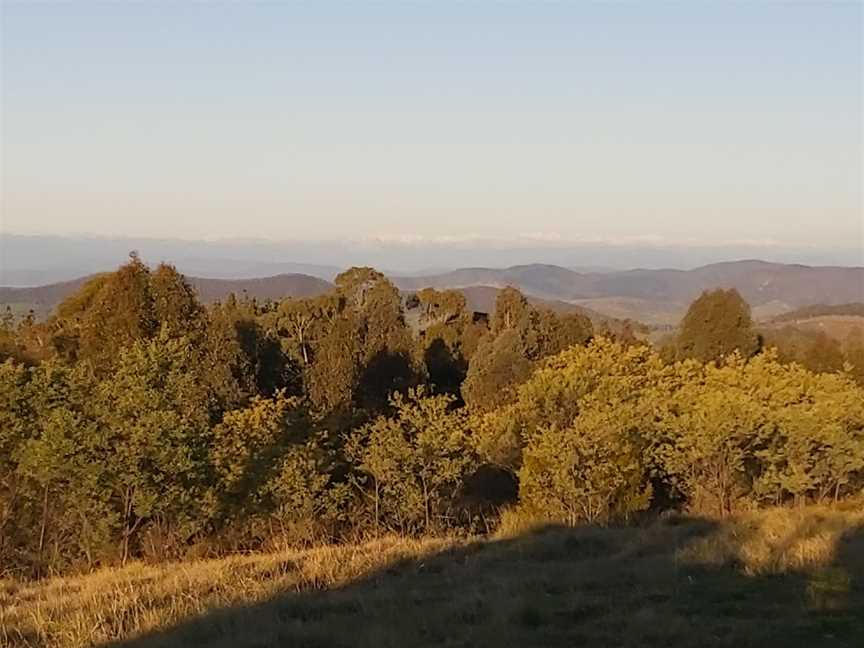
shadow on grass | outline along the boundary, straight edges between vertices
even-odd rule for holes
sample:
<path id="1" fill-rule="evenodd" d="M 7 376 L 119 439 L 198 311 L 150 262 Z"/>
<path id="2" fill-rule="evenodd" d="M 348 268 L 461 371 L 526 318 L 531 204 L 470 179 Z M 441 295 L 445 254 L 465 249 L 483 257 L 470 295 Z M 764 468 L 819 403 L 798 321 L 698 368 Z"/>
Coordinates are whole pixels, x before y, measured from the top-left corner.
<path id="1" fill-rule="evenodd" d="M 157 633 L 110 646 L 114 648 L 152 648 L 188 646 L 238 647 L 533 646 L 804 647 L 864 647 L 864 530 L 847 531 L 838 542 L 830 565 L 817 568 L 751 574 L 727 552 L 720 562 L 688 558 L 688 548 L 700 543 L 710 548 L 720 528 L 711 521 L 680 517 L 640 528 L 547 528 L 518 538 L 477 543 L 420 560 L 399 563 L 337 589 L 285 593 L 261 604 L 217 610 Z M 801 529 L 784 540 L 806 546 L 812 529 Z M 739 537 L 742 549 L 750 539 L 746 530 L 730 534 L 724 529 L 725 537 Z"/>

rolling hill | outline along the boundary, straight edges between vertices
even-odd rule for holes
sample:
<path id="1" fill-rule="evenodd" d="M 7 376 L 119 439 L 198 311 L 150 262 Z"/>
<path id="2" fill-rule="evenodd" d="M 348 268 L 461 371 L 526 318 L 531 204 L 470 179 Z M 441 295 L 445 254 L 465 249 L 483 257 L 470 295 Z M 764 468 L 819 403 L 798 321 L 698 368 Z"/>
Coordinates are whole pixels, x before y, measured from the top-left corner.
<path id="1" fill-rule="evenodd" d="M 259 299 L 277 299 L 285 297 L 313 297 L 324 293 L 332 288 L 332 284 L 322 279 L 302 274 L 283 274 L 264 278 L 230 280 L 193 277 L 190 281 L 203 302 L 209 303 L 223 299 L 231 293 L 238 295 L 244 294 Z"/>
<path id="2" fill-rule="evenodd" d="M 709 265 L 691 270 L 634 270 L 614 272 L 579 272 L 559 266 L 535 264 L 503 268 L 464 268 L 450 272 L 420 276 L 391 276 L 394 282 L 402 291 L 414 291 L 426 287 L 461 289 L 465 293 L 472 309 L 489 312 L 498 290 L 509 285 L 517 287 L 536 303 L 559 311 L 580 310 L 595 320 L 600 316 L 634 320 L 653 325 L 675 325 L 683 315 L 689 303 L 705 290 L 715 288 L 736 288 L 753 307 L 754 317 L 765 320 L 815 303 L 833 306 L 864 301 L 864 267 L 786 265 L 756 261 L 737 261 Z M 232 292 L 262 299 L 290 296 L 300 297 L 319 294 L 329 289 L 331 284 L 317 277 L 294 273 L 251 279 L 217 279 L 198 277 L 189 278 L 204 302 L 210 302 L 223 298 Z M 87 278 L 31 288 L 0 288 L 0 304 L 29 305 L 39 312 L 47 311 L 81 286 Z"/>
<path id="3" fill-rule="evenodd" d="M 187 277 L 203 302 L 210 303 L 224 299 L 230 294 L 245 295 L 259 299 L 278 299 L 284 297 L 306 297 L 319 295 L 331 289 L 333 285 L 322 279 L 302 274 L 283 274 L 275 276 L 253 279 L 237 279 L 233 280 Z M 75 292 L 95 275 L 91 275 L 72 281 L 26 288 L 0 287 L 0 305 L 16 305 L 19 310 L 23 307 L 32 308 L 39 315 L 46 314 L 64 299 Z"/>
<path id="4" fill-rule="evenodd" d="M 516 266 L 504 269 L 470 268 L 424 277 L 397 277 L 393 279 L 401 289 L 414 290 L 429 286 L 439 288 L 463 288 L 481 286 L 502 288 L 510 284 L 530 295 L 544 299 L 575 303 L 613 317 L 634 319 L 648 323 L 663 324 L 675 323 L 685 312 L 688 304 L 707 288 L 736 288 L 753 307 L 756 315 L 772 316 L 814 303 L 833 305 L 864 301 L 864 268 L 856 267 L 787 265 L 757 261 L 736 261 L 709 265 L 691 270 L 660 269 L 654 270 L 639 269 L 620 272 L 582 273 L 556 266 L 542 265 Z"/>
<path id="5" fill-rule="evenodd" d="M 834 305 L 816 304 L 798 309 L 778 316 L 773 318 L 769 323 L 780 323 L 797 321 L 820 317 L 836 316 L 859 317 L 864 318 L 864 303 L 850 303 L 848 304 L 840 304 Z"/>

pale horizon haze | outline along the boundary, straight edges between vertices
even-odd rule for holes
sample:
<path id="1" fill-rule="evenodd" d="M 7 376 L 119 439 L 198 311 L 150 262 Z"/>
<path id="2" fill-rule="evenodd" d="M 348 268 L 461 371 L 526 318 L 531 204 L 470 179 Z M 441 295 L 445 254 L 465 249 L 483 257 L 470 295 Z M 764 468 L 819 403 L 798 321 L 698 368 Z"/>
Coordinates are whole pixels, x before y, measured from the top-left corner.
<path id="1" fill-rule="evenodd" d="M 582 243 L 836 249 L 864 247 L 862 91 L 862 4 L 856 2 L 748 3 L 260 3 L 37 3 L 2 0 L 0 63 L 0 234 L 205 239 L 333 240 L 368 239 L 406 244 L 493 240 L 548 245 Z"/>

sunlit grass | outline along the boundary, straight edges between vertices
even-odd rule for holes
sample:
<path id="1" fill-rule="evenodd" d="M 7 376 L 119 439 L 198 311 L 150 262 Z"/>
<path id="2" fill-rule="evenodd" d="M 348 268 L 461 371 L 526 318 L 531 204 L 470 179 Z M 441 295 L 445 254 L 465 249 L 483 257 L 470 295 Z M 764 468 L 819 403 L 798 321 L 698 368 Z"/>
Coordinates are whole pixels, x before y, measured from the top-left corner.
<path id="1" fill-rule="evenodd" d="M 864 646 L 864 602 L 862 596 L 864 510 L 854 504 L 846 508 L 814 507 L 769 510 L 720 521 L 675 517 L 636 527 L 542 528 L 510 520 L 508 532 L 489 540 L 384 538 L 367 543 L 154 566 L 139 563 L 78 577 L 55 578 L 33 583 L 0 583 L 0 646 L 84 647 L 124 640 L 142 648 L 188 646 L 341 646 L 484 645 L 757 646 Z"/>

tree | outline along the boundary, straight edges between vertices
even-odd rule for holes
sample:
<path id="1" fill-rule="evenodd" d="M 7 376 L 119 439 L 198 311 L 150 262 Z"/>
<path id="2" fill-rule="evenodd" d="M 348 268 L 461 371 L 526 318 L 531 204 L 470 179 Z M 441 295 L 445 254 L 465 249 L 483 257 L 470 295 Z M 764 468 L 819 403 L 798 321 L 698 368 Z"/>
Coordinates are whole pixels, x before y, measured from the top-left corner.
<path id="1" fill-rule="evenodd" d="M 836 498 L 861 488 L 864 468 L 864 395 L 847 377 L 837 374 L 816 375 L 798 365 L 779 363 L 775 352 L 770 351 L 746 361 L 735 353 L 719 365 L 686 362 L 673 367 L 679 386 L 665 399 L 666 407 L 654 415 L 657 421 L 652 442 L 656 465 L 669 484 L 684 496 L 688 507 L 725 516 L 743 504 L 798 502 Z"/>
<path id="2" fill-rule="evenodd" d="M 499 294 L 490 332 L 479 343 L 476 354 L 468 370 L 462 392 L 466 402 L 474 411 L 489 411 L 511 399 L 516 387 L 527 379 L 537 362 L 574 345 L 583 345 L 591 339 L 593 332 L 590 320 L 579 314 L 560 315 L 548 310 L 539 310 L 532 308 L 518 290 L 509 287 Z"/>
<path id="3" fill-rule="evenodd" d="M 828 336 L 824 331 L 819 331 L 814 337 L 812 344 L 806 352 L 802 360 L 805 367 L 817 373 L 824 373 L 840 371 L 843 369 L 845 359 L 839 342 Z"/>
<path id="4" fill-rule="evenodd" d="M 300 406 L 299 399 L 287 397 L 283 391 L 279 391 L 271 398 L 254 397 L 246 407 L 227 412 L 221 423 L 213 428 L 210 458 L 216 477 L 213 493 L 214 514 L 220 521 L 234 516 L 255 514 L 267 509 L 265 498 L 265 486 L 275 473 L 284 454 L 293 446 L 304 443 L 311 435 L 311 425 Z"/>
<path id="5" fill-rule="evenodd" d="M 432 391 L 436 393 L 451 394 L 461 401 L 461 386 L 466 377 L 469 365 L 481 338 L 488 330 L 483 320 L 476 321 L 473 314 L 466 311 L 465 297 L 458 291 L 439 291 L 428 287 L 416 294 L 416 306 L 419 310 L 419 324 L 418 351 L 426 370 Z"/>
<path id="6" fill-rule="evenodd" d="M 30 373 L 26 367 L 11 360 L 7 360 L 0 365 L 0 557 L 5 563 L 13 552 L 14 538 L 17 534 L 18 529 L 14 528 L 16 521 L 20 524 L 22 520 L 19 511 L 24 496 L 21 481 L 16 474 L 17 464 L 17 453 L 24 443 L 33 436 L 37 412 L 33 409 Z"/>
<path id="7" fill-rule="evenodd" d="M 586 347 L 574 346 L 542 362 L 529 379 L 517 388 L 515 397 L 496 410 L 476 416 L 474 423 L 476 444 L 481 455 L 485 460 L 517 472 L 522 465 L 522 452 L 534 436 L 548 429 L 569 430 L 578 420 L 586 402 L 618 404 L 636 401 L 641 403 L 648 393 L 664 394 L 673 388 L 667 383 L 669 372 L 658 355 L 648 347 L 623 345 L 604 338 L 595 338 Z M 657 395 L 651 402 L 662 402 L 662 397 Z"/>
<path id="8" fill-rule="evenodd" d="M 265 325 L 275 332 L 281 341 L 283 350 L 298 362 L 305 371 L 314 360 L 315 348 L 326 333 L 329 324 L 339 312 L 339 300 L 332 294 L 315 298 L 297 299 L 285 299 L 280 302 L 270 317 L 265 319 Z"/>
<path id="9" fill-rule="evenodd" d="M 193 288 L 186 279 L 173 265 L 162 263 L 150 275 L 149 288 L 153 302 L 154 316 L 161 326 L 165 326 L 175 335 L 182 335 L 194 339 L 203 334 L 205 323 L 205 311 L 199 301 Z"/>
<path id="10" fill-rule="evenodd" d="M 104 472 L 100 477 L 100 485 L 108 493 L 120 521 L 120 547 L 123 561 L 129 556 L 140 528 L 151 521 L 169 525 L 182 538 L 191 537 L 199 528 L 202 518 L 200 511 L 201 499 L 205 493 L 208 439 L 210 431 L 210 392 L 205 381 L 199 379 L 200 356 L 186 338 L 171 338 L 165 328 L 158 337 L 148 341 L 137 341 L 119 354 L 115 371 L 98 385 L 93 396 L 92 411 L 100 430 L 99 435 L 105 455 Z"/>
<path id="11" fill-rule="evenodd" d="M 760 339 L 753 329 L 749 306 L 734 289 L 726 290 L 705 291 L 698 299 L 693 302 L 683 320 L 677 343 L 678 356 L 682 358 L 693 358 L 704 362 L 720 360 L 736 351 L 744 358 L 750 358 L 760 350 Z"/>
<path id="12" fill-rule="evenodd" d="M 405 323 L 400 293 L 382 274 L 370 268 L 352 268 L 336 277 L 337 311 L 330 321 L 326 335 L 321 338 L 310 375 L 309 393 L 315 403 L 328 411 L 340 410 L 344 412 L 361 411 L 374 414 L 386 408 L 390 394 L 396 391 L 404 391 L 418 382 L 418 372 L 413 360 L 411 334 Z"/>
<path id="13" fill-rule="evenodd" d="M 466 313 L 466 298 L 461 292 L 454 290 L 448 290 L 440 291 L 433 288 L 426 288 L 419 291 L 416 296 L 421 313 L 421 325 L 426 328 L 436 325 L 452 323 L 464 317 Z"/>
<path id="14" fill-rule="evenodd" d="M 643 456 L 644 441 L 633 429 L 638 430 L 638 422 L 626 419 L 621 407 L 600 407 L 585 408 L 573 425 L 563 428 L 550 427 L 539 431 L 531 437 L 524 451 L 524 460 L 519 472 L 519 504 L 534 516 L 574 525 L 580 522 L 604 523 L 647 508 L 651 501 L 652 490 Z"/>
<path id="15" fill-rule="evenodd" d="M 137 341 L 151 337 L 160 329 L 149 287 L 150 273 L 147 267 L 133 251 L 129 262 L 107 277 L 101 284 L 81 315 L 77 338 L 77 356 L 83 359 L 90 359 L 97 371 L 104 371 L 113 365 L 119 350 Z"/>
<path id="16" fill-rule="evenodd" d="M 524 320 L 528 315 L 531 309 L 524 295 L 516 288 L 509 286 L 500 291 L 496 300 L 495 311 L 491 323 L 492 334 L 497 335 L 506 330 L 524 327 Z"/>
<path id="17" fill-rule="evenodd" d="M 451 409 L 453 398 L 447 395 L 426 397 L 422 389 L 409 390 L 407 397 L 395 393 L 392 400 L 393 417 L 381 416 L 351 433 L 346 444 L 345 453 L 359 472 L 359 484 L 371 501 L 372 514 L 376 529 L 380 524 L 406 532 L 429 532 L 450 526 L 456 497 L 466 477 L 476 466 L 476 460 L 468 442 L 468 420 L 464 410 Z"/>
<path id="18" fill-rule="evenodd" d="M 50 360 L 24 371 L 4 372 L 3 392 L 9 398 L 0 403 L 0 429 L 13 433 L 13 443 L 8 445 L 9 437 L 3 434 L 7 462 L 2 473 L 10 479 L 0 496 L 11 507 L 12 517 L 1 521 L 3 528 L 1 545 L 8 560 L 11 549 L 17 563 L 38 575 L 75 565 L 83 555 L 88 566 L 95 564 L 97 547 L 104 548 L 110 541 L 111 511 L 106 507 L 103 492 L 93 478 L 104 465 L 104 457 L 93 449 L 98 447 L 100 436 L 92 420 L 85 412 L 86 404 L 94 389 L 92 374 L 86 367 L 71 368 Z"/>
<path id="19" fill-rule="evenodd" d="M 674 368 L 685 375 L 680 387 L 670 396 L 668 405 L 658 427 L 660 431 L 654 438 L 654 455 L 668 482 L 674 490 L 683 495 L 692 509 L 724 515 L 731 513 L 738 502 L 750 492 L 752 485 L 746 470 L 753 448 L 755 430 L 764 424 L 764 411 L 746 392 L 732 387 L 743 368 L 740 356 L 732 356 L 721 373 L 710 365 L 706 368 L 688 363 Z"/>
<path id="20" fill-rule="evenodd" d="M 203 348 L 207 382 L 219 397 L 219 412 L 242 405 L 255 394 L 272 395 L 282 388 L 292 395 L 301 392 L 300 369 L 294 359 L 283 350 L 277 335 L 267 323 L 266 318 L 272 317 L 272 313 L 262 314 L 255 300 L 237 300 L 232 292 L 223 303 L 216 303 L 208 309 Z"/>
<path id="21" fill-rule="evenodd" d="M 97 371 L 104 373 L 110 370 L 120 350 L 139 340 L 151 339 L 165 327 L 175 336 L 185 335 L 197 343 L 204 334 L 205 312 L 189 283 L 173 266 L 162 263 L 152 273 L 134 251 L 130 256 L 130 261 L 114 272 L 98 275 L 86 283 L 80 290 L 63 301 L 58 307 L 56 316 L 50 322 L 52 347 L 56 353 L 70 361 L 90 360 Z"/>
<path id="22" fill-rule="evenodd" d="M 532 362 L 525 356 L 524 348 L 519 332 L 513 329 L 507 329 L 495 336 L 489 335 L 483 338 L 480 343 L 468 370 L 466 378 L 462 386 L 462 394 L 468 407 L 475 411 L 490 411 L 512 399 L 516 387 L 530 376 L 533 366 Z"/>

